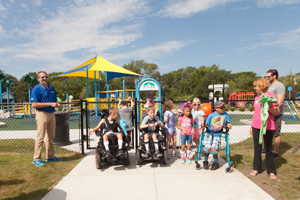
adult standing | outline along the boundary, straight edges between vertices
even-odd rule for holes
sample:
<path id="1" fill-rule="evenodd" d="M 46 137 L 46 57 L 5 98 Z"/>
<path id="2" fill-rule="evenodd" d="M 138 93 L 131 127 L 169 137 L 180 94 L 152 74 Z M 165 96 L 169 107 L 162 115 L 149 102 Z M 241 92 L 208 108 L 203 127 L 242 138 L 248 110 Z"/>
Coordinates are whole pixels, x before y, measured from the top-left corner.
<path id="1" fill-rule="evenodd" d="M 261 170 L 262 158 L 261 154 L 262 148 L 262 136 L 264 144 L 266 153 L 265 154 L 266 169 L 271 179 L 276 179 L 276 171 L 274 162 L 274 158 L 272 154 L 272 147 L 273 139 L 275 128 L 274 116 L 280 114 L 279 107 L 277 101 L 276 95 L 268 91 L 269 86 L 269 82 L 265 78 L 261 78 L 254 82 L 254 88 L 259 95 L 255 97 L 254 106 L 254 113 L 252 122 L 251 127 L 249 133 L 253 136 L 254 148 L 253 170 L 250 174 L 255 177 Z M 265 115 L 265 119 L 261 118 Z"/>
<path id="2" fill-rule="evenodd" d="M 280 109 L 280 114 L 277 116 L 275 116 L 275 125 L 274 142 L 274 148 L 273 153 L 274 159 L 277 159 L 278 157 L 278 153 L 281 140 L 280 134 L 281 128 L 281 123 L 284 110 L 284 106 L 283 105 L 285 93 L 286 88 L 285 87 L 282 83 L 278 81 L 278 71 L 275 69 L 271 69 L 267 71 L 267 79 L 271 85 L 270 86 L 268 90 L 270 92 L 276 95 L 278 99 L 278 105 Z"/>
<path id="3" fill-rule="evenodd" d="M 55 108 L 57 108 L 61 105 L 57 102 L 57 98 L 55 90 L 52 86 L 48 85 L 48 76 L 45 71 L 41 71 L 37 73 L 37 77 L 40 83 L 40 84 L 35 86 L 32 90 L 31 100 L 33 108 L 36 108 L 36 112 L 37 134 L 38 132 L 35 142 L 35 148 L 34 152 L 33 163 L 37 166 L 42 166 L 45 164 L 41 160 L 41 152 L 44 142 L 45 137 L 46 158 L 46 162 L 51 162 L 61 161 L 62 159 L 55 157 L 54 147 L 55 129 Z"/>

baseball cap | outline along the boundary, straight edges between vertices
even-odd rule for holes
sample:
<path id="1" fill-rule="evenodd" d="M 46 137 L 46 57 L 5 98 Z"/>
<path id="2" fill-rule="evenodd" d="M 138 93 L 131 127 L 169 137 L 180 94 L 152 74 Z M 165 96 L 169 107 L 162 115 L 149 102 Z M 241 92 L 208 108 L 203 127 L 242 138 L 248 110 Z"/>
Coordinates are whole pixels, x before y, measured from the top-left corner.
<path id="1" fill-rule="evenodd" d="M 225 103 L 223 101 L 216 101 L 214 104 L 215 109 L 216 107 L 220 107 Z"/>

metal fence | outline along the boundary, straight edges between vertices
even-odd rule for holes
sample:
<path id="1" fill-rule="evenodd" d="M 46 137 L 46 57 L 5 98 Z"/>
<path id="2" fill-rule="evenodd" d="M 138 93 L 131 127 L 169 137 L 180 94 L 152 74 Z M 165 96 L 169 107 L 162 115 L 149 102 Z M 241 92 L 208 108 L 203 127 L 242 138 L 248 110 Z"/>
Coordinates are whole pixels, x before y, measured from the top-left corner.
<path id="1" fill-rule="evenodd" d="M 79 102 L 62 103 L 63 107 L 61 111 L 56 112 L 56 135 L 55 139 L 56 153 L 63 149 L 67 149 L 72 151 L 84 153 L 85 149 L 93 149 L 97 147 L 99 138 L 94 134 L 88 136 L 88 131 L 95 127 L 100 121 L 102 117 L 108 116 L 108 109 L 111 107 L 117 107 L 117 102 L 88 102 L 83 100 Z M 35 109 L 30 109 L 30 104 L 22 103 L 13 103 L 9 104 L 0 104 L 1 109 L 0 112 L 0 151 L 12 152 L 17 151 L 22 153 L 22 148 L 26 147 L 30 144 L 33 152 L 34 148 L 33 144 L 37 134 L 35 116 Z M 253 140 L 249 133 L 250 128 L 253 116 L 253 112 L 249 101 L 245 102 L 245 107 L 238 107 L 242 101 L 229 101 L 226 108 L 233 128 L 229 131 L 230 143 L 232 149 L 253 149 Z M 291 148 L 300 142 L 300 118 L 299 113 L 300 109 L 299 100 L 292 99 L 285 102 L 285 108 L 282 120 L 281 137 L 281 147 Z M 145 101 L 135 102 L 135 106 L 133 112 L 134 131 L 132 135 L 132 143 L 134 147 L 138 145 L 137 136 L 140 134 L 138 129 L 140 124 L 137 120 L 137 115 L 140 115 L 140 122 L 147 114 L 146 110 L 144 107 Z M 174 106 L 172 111 L 177 114 L 178 107 L 188 101 L 173 101 Z M 177 148 L 180 144 L 180 131 L 177 129 Z M 201 103 L 205 103 L 210 102 L 207 100 L 201 100 Z M 222 139 L 222 147 L 226 142 Z M 163 117 L 163 113 L 157 113 Z M 160 104 L 165 102 L 156 102 Z"/>
<path id="2" fill-rule="evenodd" d="M 32 148 L 32 153 L 34 150 L 34 141 L 37 135 L 37 127 L 35 117 L 36 114 L 35 109 L 32 108 L 30 104 L 26 103 L 11 103 L 9 104 L 0 104 L 1 109 L 0 112 L 0 147 L 2 152 L 22 152 L 22 149 L 28 149 Z M 56 123 L 56 133 L 54 141 L 55 147 L 55 151 L 58 152 L 63 149 L 65 149 L 78 152 L 82 152 L 81 143 L 81 126 L 80 115 L 81 117 L 80 102 L 74 102 L 70 103 L 61 103 L 62 106 L 61 111 L 55 111 Z"/>

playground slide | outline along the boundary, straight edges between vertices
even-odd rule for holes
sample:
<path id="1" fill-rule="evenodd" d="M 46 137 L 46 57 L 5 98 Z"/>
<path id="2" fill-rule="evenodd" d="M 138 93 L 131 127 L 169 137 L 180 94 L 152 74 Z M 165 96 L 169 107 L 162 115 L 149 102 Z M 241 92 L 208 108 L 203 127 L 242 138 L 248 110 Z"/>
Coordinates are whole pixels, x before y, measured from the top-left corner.
<path id="1" fill-rule="evenodd" d="M 285 101 L 285 102 L 288 107 L 290 111 L 291 116 L 295 117 L 293 118 L 295 119 L 297 118 L 293 115 L 295 114 L 293 113 L 288 101 Z"/>
<path id="2" fill-rule="evenodd" d="M 294 109 L 299 119 L 300 119 L 300 116 L 298 111 L 293 101 L 290 101 L 290 102 Z"/>

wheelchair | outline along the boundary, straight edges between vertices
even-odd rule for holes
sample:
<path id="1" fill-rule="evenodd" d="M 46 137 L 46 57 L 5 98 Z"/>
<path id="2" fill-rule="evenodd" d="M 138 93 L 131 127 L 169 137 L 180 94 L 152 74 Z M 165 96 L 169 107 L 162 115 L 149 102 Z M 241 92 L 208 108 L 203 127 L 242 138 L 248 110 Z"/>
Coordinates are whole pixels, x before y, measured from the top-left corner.
<path id="1" fill-rule="evenodd" d="M 230 161 L 230 157 L 231 153 L 230 154 L 229 136 L 229 129 L 227 126 L 227 122 L 225 122 L 221 130 L 213 132 L 214 131 L 209 131 L 207 128 L 208 125 L 206 124 L 201 133 L 201 135 L 197 153 L 198 154 L 196 158 L 195 159 L 196 168 L 198 171 L 201 167 L 199 163 L 197 162 L 201 159 L 202 155 L 203 147 L 203 143 L 205 135 L 205 133 L 212 133 L 214 136 L 214 133 L 221 133 L 221 138 L 225 138 L 226 145 L 225 148 L 226 162 L 228 163 L 228 167 L 225 170 L 226 173 L 231 173 L 233 169 L 232 165 L 233 167 L 232 161 Z M 221 140 L 220 138 L 219 145 L 219 150 L 221 145 Z"/>
<path id="2" fill-rule="evenodd" d="M 123 142 L 122 149 L 124 153 L 122 156 L 119 156 L 118 153 L 119 148 L 118 143 L 118 139 L 116 135 L 112 134 L 109 135 L 109 149 L 111 154 L 112 155 L 107 157 L 105 153 L 105 148 L 103 142 L 103 134 L 104 136 L 103 130 L 105 129 L 105 125 L 103 123 L 99 131 L 95 131 L 96 135 L 100 137 L 96 150 L 95 159 L 96 168 L 99 169 L 103 169 L 104 165 L 106 164 L 110 164 L 114 165 L 118 163 L 122 163 L 125 167 L 126 166 L 130 165 L 130 163 L 128 151 L 130 149 L 127 143 L 127 132 L 122 129 L 126 127 L 126 123 L 124 127 L 124 125 L 125 121 L 120 120 L 120 123 L 119 132 L 123 134 Z"/>
<path id="3" fill-rule="evenodd" d="M 149 145 L 150 155 L 148 158 L 144 158 L 142 155 L 147 152 L 146 151 L 144 140 L 144 136 L 145 132 L 143 129 L 140 129 L 139 134 L 140 134 L 139 139 L 139 145 L 137 149 L 136 158 L 136 163 L 137 165 L 141 165 L 145 160 L 152 160 L 150 161 L 159 160 L 163 162 L 161 163 L 167 164 L 168 157 L 167 153 L 166 144 L 166 138 L 165 127 L 160 127 L 158 132 L 159 132 L 157 137 L 158 141 L 159 152 L 163 155 L 162 156 L 158 158 L 155 154 L 155 149 L 154 142 L 152 137 L 149 137 Z"/>

